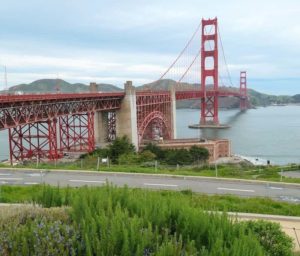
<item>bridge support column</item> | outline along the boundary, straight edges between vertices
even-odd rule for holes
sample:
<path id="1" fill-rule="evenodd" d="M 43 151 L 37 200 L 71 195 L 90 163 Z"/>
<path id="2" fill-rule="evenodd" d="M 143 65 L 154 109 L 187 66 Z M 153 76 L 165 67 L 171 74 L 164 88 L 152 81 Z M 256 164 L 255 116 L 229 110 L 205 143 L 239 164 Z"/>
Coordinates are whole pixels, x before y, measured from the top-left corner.
<path id="1" fill-rule="evenodd" d="M 90 112 L 83 114 L 77 114 L 65 116 L 61 116 L 59 119 L 60 137 L 60 151 L 86 152 L 90 152 L 95 149 L 95 145 L 94 122 L 94 112 Z"/>
<path id="2" fill-rule="evenodd" d="M 47 158 L 51 160 L 58 159 L 60 156 L 58 152 L 57 141 L 57 119 L 55 118 L 50 120 L 29 124 L 24 125 L 9 129 L 10 158 L 11 164 L 15 161 L 23 161 L 27 159 L 31 159 L 35 157 L 42 158 Z"/>
<path id="3" fill-rule="evenodd" d="M 95 135 L 96 145 L 100 147 L 104 147 L 107 143 L 112 141 L 115 140 L 116 136 L 116 113 L 115 111 L 111 112 L 106 112 L 100 111 L 95 113 Z"/>
<path id="4" fill-rule="evenodd" d="M 177 137 L 176 120 L 176 91 L 174 87 L 172 85 L 171 89 L 170 94 L 171 92 L 171 119 L 172 125 L 171 123 L 172 127 L 172 139 L 176 139 Z"/>
<path id="5" fill-rule="evenodd" d="M 134 144 L 137 150 L 138 150 L 138 139 L 137 122 L 137 118 L 136 95 L 136 91 L 134 86 L 133 86 L 131 81 L 127 81 L 124 86 L 125 92 L 125 96 L 121 104 L 121 108 L 116 112 L 116 135 L 119 137 L 124 136 L 124 135 L 128 137 L 130 141 Z"/>

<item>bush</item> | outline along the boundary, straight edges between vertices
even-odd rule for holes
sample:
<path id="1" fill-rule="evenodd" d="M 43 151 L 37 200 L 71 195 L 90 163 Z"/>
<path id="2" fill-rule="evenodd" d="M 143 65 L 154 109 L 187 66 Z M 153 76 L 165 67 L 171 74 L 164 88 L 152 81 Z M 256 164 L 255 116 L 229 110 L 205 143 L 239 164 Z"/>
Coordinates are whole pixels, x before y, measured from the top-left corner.
<path id="1" fill-rule="evenodd" d="M 260 243 L 266 251 L 265 255 L 270 256 L 289 256 L 293 255 L 293 250 L 292 252 L 293 244 L 292 239 L 284 233 L 281 229 L 279 224 L 267 221 L 259 220 L 261 221 L 247 221 L 245 224 L 248 233 L 253 232 L 257 237 Z"/>
<path id="2" fill-rule="evenodd" d="M 144 147 L 143 152 L 149 151 L 155 154 L 157 160 L 164 162 L 171 165 L 181 164 L 179 165 L 191 164 L 198 161 L 204 162 L 204 161 L 208 160 L 209 156 L 209 154 L 208 150 L 202 147 L 194 146 L 191 147 L 190 150 L 184 149 L 161 149 L 158 145 L 150 143 Z"/>
<path id="3" fill-rule="evenodd" d="M 172 150 L 166 150 L 166 160 L 165 160 L 167 164 L 174 165 L 178 164 L 182 165 L 187 164 L 191 164 L 192 162 L 192 158 L 188 150 L 184 149 L 176 149 Z"/>
<path id="4" fill-rule="evenodd" d="M 143 151 L 139 154 L 139 156 L 140 162 L 144 163 L 145 162 L 149 162 L 153 161 L 156 157 L 156 155 L 149 150 L 145 150 Z"/>
<path id="5" fill-rule="evenodd" d="M 199 161 L 202 162 L 208 160 L 209 156 L 209 153 L 207 149 L 202 147 L 196 146 L 195 145 L 193 146 L 189 149 L 189 152 L 194 163 L 195 162 Z"/>
<path id="6" fill-rule="evenodd" d="M 120 155 L 125 154 L 130 154 L 135 152 L 135 148 L 133 144 L 129 141 L 128 137 L 124 136 L 123 137 L 119 137 L 114 140 L 112 144 L 109 145 L 108 150 L 109 156 L 113 163 L 117 163 L 117 161 Z"/>
<path id="7" fill-rule="evenodd" d="M 120 164 L 135 164 L 139 162 L 139 156 L 137 154 L 133 153 L 127 153 L 120 155 L 118 158 L 117 162 Z"/>
<path id="8" fill-rule="evenodd" d="M 0 225 L 0 255 L 140 255 L 191 255 L 230 256 L 291 255 L 292 243 L 280 230 L 279 225 L 265 222 L 255 222 L 237 223 L 229 219 L 224 215 L 208 213 L 202 210 L 206 204 L 212 204 L 213 198 L 206 195 L 207 203 L 203 196 L 199 202 L 189 189 L 178 193 L 166 191 L 157 192 L 138 189 L 118 188 L 107 185 L 101 188 L 84 187 L 76 189 L 59 189 L 48 186 L 41 187 L 40 196 L 34 197 L 40 205 L 48 206 L 68 203 L 71 207 L 61 214 L 56 213 L 52 218 L 50 212 L 53 208 L 45 209 L 49 214 L 32 215 L 33 210 L 28 211 L 28 215 L 15 215 L 11 217 L 12 221 L 6 217 Z M 66 219 L 65 214 L 69 214 Z"/>
<path id="9" fill-rule="evenodd" d="M 155 144 L 151 143 L 149 143 L 143 148 L 143 152 L 145 151 L 149 151 L 153 153 L 156 157 L 157 160 L 161 161 L 165 160 L 165 151 L 160 148 L 160 147 Z"/>

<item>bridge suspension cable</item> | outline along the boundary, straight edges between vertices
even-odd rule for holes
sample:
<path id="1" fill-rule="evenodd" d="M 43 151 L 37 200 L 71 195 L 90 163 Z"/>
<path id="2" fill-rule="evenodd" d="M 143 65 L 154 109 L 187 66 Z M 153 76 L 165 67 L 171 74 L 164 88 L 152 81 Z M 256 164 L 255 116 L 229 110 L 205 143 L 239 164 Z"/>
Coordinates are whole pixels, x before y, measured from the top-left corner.
<path id="1" fill-rule="evenodd" d="M 232 81 L 229 69 L 226 58 L 224 49 L 222 39 L 220 30 L 220 26 L 218 24 L 218 36 L 220 40 L 221 49 L 223 58 L 224 60 L 225 66 L 228 76 L 229 82 L 231 86 L 234 86 L 232 82 Z M 222 84 L 223 82 L 221 78 Z"/>
<path id="2" fill-rule="evenodd" d="M 159 80 L 163 79 L 166 75 L 174 66 L 177 62 L 182 56 L 188 48 L 193 40 L 200 29 L 201 27 L 201 23 L 203 22 L 200 22 L 192 36 L 186 45 L 174 61 L 168 68 L 161 76 L 159 79 Z"/>
<path id="3" fill-rule="evenodd" d="M 199 50 L 197 54 L 196 54 L 194 58 L 186 70 L 177 82 L 178 83 L 180 83 L 183 79 L 194 64 L 195 62 L 198 58 L 200 56 L 201 50 Z"/>

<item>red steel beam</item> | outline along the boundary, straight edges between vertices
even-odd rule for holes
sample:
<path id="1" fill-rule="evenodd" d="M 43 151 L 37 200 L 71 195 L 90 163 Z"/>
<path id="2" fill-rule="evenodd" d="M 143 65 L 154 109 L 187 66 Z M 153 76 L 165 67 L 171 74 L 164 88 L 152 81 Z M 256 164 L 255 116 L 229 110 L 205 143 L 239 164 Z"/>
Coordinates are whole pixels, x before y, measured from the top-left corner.
<path id="1" fill-rule="evenodd" d="M 137 122 L 139 145 L 143 139 L 157 139 L 158 137 L 162 137 L 165 139 L 171 139 L 172 132 L 171 101 L 171 95 L 170 91 L 156 91 L 154 92 L 145 91 L 141 92 L 137 92 L 136 98 L 137 116 Z"/>
<path id="2" fill-rule="evenodd" d="M 92 152 L 95 148 L 94 120 L 94 114 L 92 111 L 91 113 L 70 115 L 66 116 L 61 116 L 59 119 L 60 141 L 60 151 L 65 152 L 63 151 L 74 152 Z"/>
<path id="3" fill-rule="evenodd" d="M 203 91 L 193 90 L 188 90 L 186 91 L 177 91 L 176 94 L 176 100 L 199 99 L 204 97 L 204 93 Z M 236 97 L 241 98 L 244 96 L 239 92 L 225 91 L 221 90 L 217 91 L 213 90 L 207 90 L 206 92 L 206 96 L 211 97 L 216 95 L 219 97 Z"/>
<path id="4" fill-rule="evenodd" d="M 51 160 L 59 158 L 59 155 L 57 147 L 57 120 L 55 119 L 45 121 L 33 123 L 15 127 L 9 129 L 10 156 L 11 163 L 16 160 L 17 161 L 22 161 L 26 159 L 31 159 L 35 157 L 52 159 Z"/>
<path id="5" fill-rule="evenodd" d="M 0 130 L 37 122 L 72 114 L 81 114 L 89 112 L 115 110 L 120 108 L 124 93 L 94 93 L 92 94 L 72 94 L 40 95 L 24 95 L 12 96 L 13 98 L 9 99 L 10 96 L 1 96 L 2 100 L 0 103 Z"/>

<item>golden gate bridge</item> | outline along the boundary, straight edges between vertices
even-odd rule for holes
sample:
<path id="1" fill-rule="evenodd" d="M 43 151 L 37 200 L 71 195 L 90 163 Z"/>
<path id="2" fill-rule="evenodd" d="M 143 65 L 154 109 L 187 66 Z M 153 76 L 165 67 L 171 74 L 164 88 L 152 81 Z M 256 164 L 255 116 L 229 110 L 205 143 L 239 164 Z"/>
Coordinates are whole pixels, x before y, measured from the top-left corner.
<path id="1" fill-rule="evenodd" d="M 196 127 L 223 127 L 219 122 L 219 97 L 236 97 L 240 99 L 240 110 L 246 110 L 249 105 L 249 99 L 247 93 L 247 84 L 246 71 L 240 71 L 240 88 L 233 88 L 220 34 L 217 17 L 213 19 L 203 19 L 187 44 L 167 70 L 163 73 L 159 80 L 166 79 L 172 79 L 177 82 L 167 90 L 148 88 L 144 90 L 137 90 L 130 81 L 126 82 L 124 92 L 101 93 L 97 91 L 97 86 L 94 82 L 90 84 L 91 93 L 76 93 L 68 94 L 60 93 L 52 94 L 0 95 L 0 130 L 8 130 L 9 136 L 10 158 L 11 162 L 34 158 L 45 158 L 52 160 L 62 157 L 64 152 L 92 152 L 98 144 L 112 141 L 118 136 L 126 135 L 138 149 L 143 141 L 153 139 L 158 134 L 165 139 L 174 139 L 176 135 L 175 121 L 176 117 L 176 100 L 200 99 L 201 111 L 200 120 Z M 222 53 L 223 66 L 220 65 L 219 47 Z M 226 78 L 231 88 L 224 87 Z M 228 76 L 221 76 L 221 71 L 225 72 Z"/>

